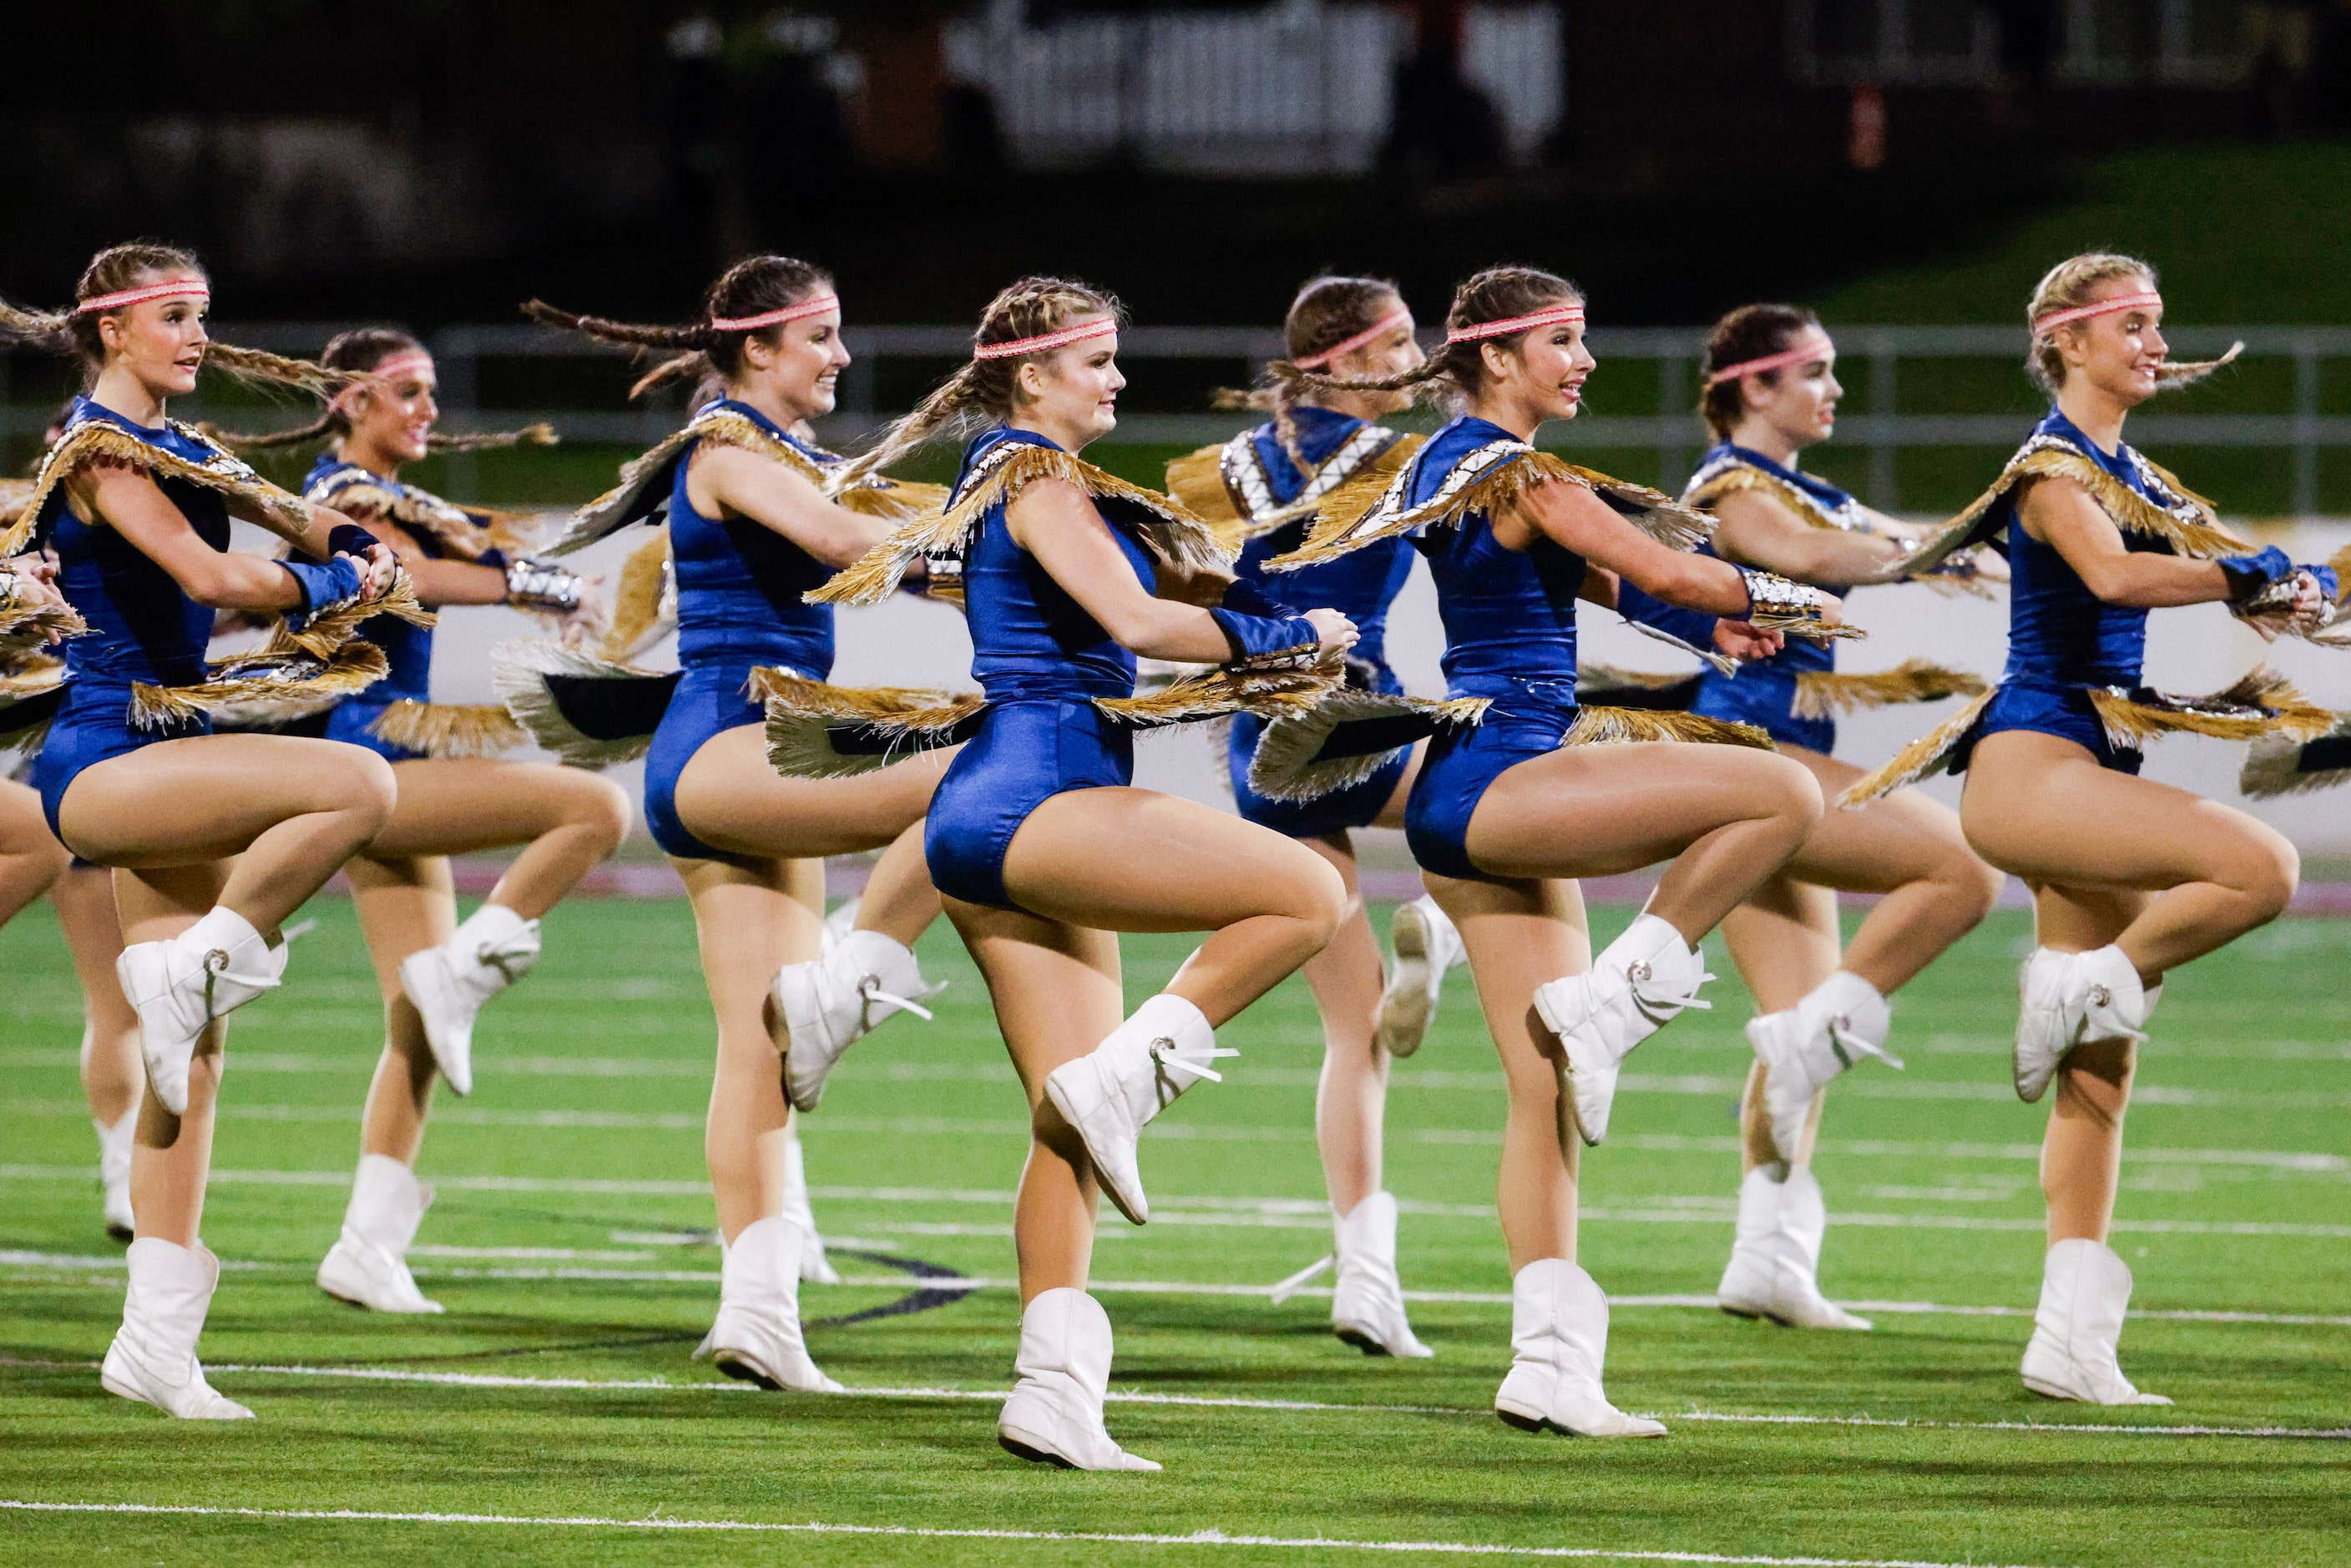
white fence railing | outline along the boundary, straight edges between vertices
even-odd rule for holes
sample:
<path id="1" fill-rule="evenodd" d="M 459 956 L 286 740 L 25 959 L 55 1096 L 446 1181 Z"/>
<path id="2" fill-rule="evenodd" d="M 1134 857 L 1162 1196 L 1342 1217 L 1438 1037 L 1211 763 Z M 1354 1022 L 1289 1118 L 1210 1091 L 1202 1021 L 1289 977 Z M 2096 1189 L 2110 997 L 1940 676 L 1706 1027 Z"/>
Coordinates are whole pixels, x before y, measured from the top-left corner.
<path id="1" fill-rule="evenodd" d="M 2021 367 L 2027 341 L 2022 328 L 1838 326 L 1834 330 L 1844 365 L 1867 367 L 1847 380 L 1861 390 L 1841 414 L 1836 444 L 1869 454 L 1865 497 L 1880 507 L 1901 507 L 1896 455 L 1910 449 L 2011 446 L 2022 434 L 2020 412 L 1901 413 L 1902 388 L 1934 386 L 1936 361 L 1996 361 Z M 2291 370 L 2285 406 L 2261 413 L 2191 413 L 2192 403 L 2169 403 L 2134 419 L 2133 438 L 2152 449 L 2184 446 L 2253 448 L 2281 453 L 2287 465 L 2288 510 L 2304 517 L 2321 512 L 2320 455 L 2351 449 L 2351 415 L 2324 413 L 2321 372 L 2328 361 L 2351 361 L 2351 327 L 2186 328 L 2168 334 L 2184 357 L 2213 354 L 2241 339 L 2248 367 L 2282 360 Z M 523 324 L 451 327 L 430 336 L 452 428 L 504 427 L 546 418 L 569 441 L 650 444 L 675 426 L 677 403 L 582 409 L 543 400 L 525 406 L 482 394 L 499 361 L 609 359 L 623 351 L 573 336 Z M 1604 409 L 1611 390 L 1645 379 L 1655 391 L 1655 413 L 1592 413 L 1546 434 L 1563 446 L 1652 451 L 1665 484 L 1678 485 L 1707 442 L 1694 412 L 1703 329 L 1597 329 L 1589 339 L 1604 367 L 1594 401 Z M 1199 384 L 1204 363 L 1226 384 L 1243 384 L 1282 347 L 1279 332 L 1253 327 L 1138 327 L 1123 333 L 1120 350 L 1132 382 L 1117 436 L 1123 443 L 1196 444 L 1224 438 L 1237 426 L 1232 414 L 1176 412 L 1154 366 L 1190 362 L 1179 397 Z M 877 401 L 877 370 L 897 361 L 902 386 L 945 373 L 969 352 L 969 329 L 946 326 L 851 327 L 843 334 L 855 359 L 841 379 L 840 410 L 825 424 L 831 439 L 851 442 L 894 412 Z M 329 323 L 220 328 L 224 340 L 292 352 L 313 352 L 339 328 Z M 6 361 L 0 356 L 0 434 L 37 435 L 53 411 L 7 400 Z M 455 482 L 462 492 L 471 470 L 461 467 Z"/>

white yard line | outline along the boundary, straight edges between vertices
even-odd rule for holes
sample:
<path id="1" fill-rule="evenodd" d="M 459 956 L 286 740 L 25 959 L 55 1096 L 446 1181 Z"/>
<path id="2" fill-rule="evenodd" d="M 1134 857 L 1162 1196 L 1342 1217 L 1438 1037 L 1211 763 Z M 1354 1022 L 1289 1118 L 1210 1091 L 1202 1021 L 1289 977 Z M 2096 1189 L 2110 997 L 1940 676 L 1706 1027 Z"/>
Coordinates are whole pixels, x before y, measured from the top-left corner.
<path id="1" fill-rule="evenodd" d="M 269 1510 L 110 1502 L 58 1502 L 0 1500 L 0 1509 L 16 1511 L 243 1518 L 284 1521 L 372 1522 L 580 1530 L 706 1531 L 890 1537 L 914 1539 L 1118 1544 L 1219 1549 L 1341 1551 L 1733 1565 L 1759 1568 L 1981 1568 L 1978 1565 L 1906 1559 L 1851 1559 L 1588 1547 L 1527 1546 L 1475 1542 L 1242 1535 L 1208 1529 L 1186 1534 L 1051 1531 L 678 1519 L 660 1515 L 637 1519 L 349 1510 Z"/>

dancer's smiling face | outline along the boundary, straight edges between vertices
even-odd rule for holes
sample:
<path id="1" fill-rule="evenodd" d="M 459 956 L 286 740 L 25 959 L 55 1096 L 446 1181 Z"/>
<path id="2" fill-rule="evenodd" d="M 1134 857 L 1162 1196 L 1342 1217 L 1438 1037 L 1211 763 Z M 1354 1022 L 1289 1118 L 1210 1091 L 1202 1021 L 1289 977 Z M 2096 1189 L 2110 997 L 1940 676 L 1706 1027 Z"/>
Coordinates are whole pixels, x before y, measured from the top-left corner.
<path id="1" fill-rule="evenodd" d="M 1114 332 L 1085 339 L 1022 361 L 1013 374 L 1013 389 L 1021 424 L 1031 424 L 1071 451 L 1108 434 L 1116 426 L 1116 397 L 1127 382 L 1115 364 L 1119 338 Z M 1072 319 L 1064 327 L 1077 327 L 1103 319 L 1099 315 Z"/>
<path id="2" fill-rule="evenodd" d="M 200 294 L 143 301 L 100 314 L 96 327 L 110 366 L 129 372 L 156 401 L 193 392 L 208 340 L 204 323 L 209 301 Z M 184 282 L 200 290 L 207 286 L 203 274 L 184 269 L 143 272 L 131 287 Z"/>
<path id="3" fill-rule="evenodd" d="M 852 360 L 842 340 L 841 312 L 837 305 L 819 314 L 781 324 L 768 331 L 752 334 L 744 343 L 732 387 L 738 399 L 758 405 L 770 402 L 790 411 L 795 419 L 814 419 L 831 413 L 836 406 L 838 375 Z"/>
<path id="4" fill-rule="evenodd" d="M 2163 308 L 2160 302 L 2090 317 L 2057 328 L 2053 340 L 2065 368 L 2065 382 L 2085 382 L 2125 407 L 2134 407 L 2153 396 L 2160 386 L 2160 370 L 2169 351 L 2160 329 Z M 2127 295 L 2156 292 L 2154 280 L 2142 273 L 2105 279 L 2094 287 L 2086 305 Z"/>
<path id="5" fill-rule="evenodd" d="M 1584 339 L 1584 326 L 1580 320 L 1545 325 L 1531 329 L 1513 342 L 1506 339 L 1481 343 L 1479 348 L 1481 382 L 1474 402 L 1481 410 L 1491 409 L 1507 416 L 1485 415 L 1508 429 L 1531 428 L 1548 420 L 1574 418 L 1581 408 L 1583 388 L 1597 363 Z"/>
<path id="6" fill-rule="evenodd" d="M 1825 334 L 1813 329 L 1786 347 L 1792 350 L 1816 342 L 1819 353 L 1772 371 L 1740 378 L 1741 423 L 1761 422 L 1793 446 L 1806 446 L 1827 440 L 1834 433 L 1836 407 L 1844 391 L 1834 376 L 1835 350 Z"/>
<path id="7" fill-rule="evenodd" d="M 436 371 L 429 356 L 419 349 L 396 349 L 380 363 L 391 371 L 343 393 L 343 406 L 352 442 L 402 463 L 420 461 L 428 455 L 431 435 L 438 419 Z"/>

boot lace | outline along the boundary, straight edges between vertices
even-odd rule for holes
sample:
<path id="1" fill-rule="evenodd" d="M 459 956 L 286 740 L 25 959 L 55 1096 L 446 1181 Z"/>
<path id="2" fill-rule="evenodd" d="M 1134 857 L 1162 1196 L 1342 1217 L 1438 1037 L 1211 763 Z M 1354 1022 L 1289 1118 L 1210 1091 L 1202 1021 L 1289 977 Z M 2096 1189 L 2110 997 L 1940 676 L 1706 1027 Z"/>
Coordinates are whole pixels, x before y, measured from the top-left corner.
<path id="1" fill-rule="evenodd" d="M 1189 1084 L 1174 1083 L 1168 1075 L 1177 1070 L 1191 1074 L 1194 1078 L 1221 1082 L 1223 1076 L 1203 1061 L 1194 1061 L 1177 1052 L 1176 1043 L 1172 1038 L 1161 1037 L 1151 1041 L 1148 1054 L 1155 1066 L 1155 1073 L 1169 1100 Z M 1240 1054 L 1239 1050 L 1212 1046 L 1207 1053 L 1209 1059 L 1232 1058 Z"/>
<path id="2" fill-rule="evenodd" d="M 486 943 L 476 948 L 475 962 L 481 967 L 496 969 L 509 986 L 519 978 L 522 972 L 510 966 L 535 956 L 535 949 L 524 946 Z"/>
<path id="3" fill-rule="evenodd" d="M 1881 1045 L 1871 1041 L 1853 1030 L 1850 1018 L 1843 1013 L 1828 1019 L 1826 1027 L 1831 1050 L 1844 1069 L 1849 1070 L 1855 1065 L 1855 1055 L 1872 1057 L 1886 1062 L 1896 1071 L 1906 1070 L 1906 1063 Z"/>
<path id="4" fill-rule="evenodd" d="M 880 1002 L 911 1012 L 927 1021 L 935 1020 L 935 1013 L 916 1000 L 884 989 L 879 975 L 869 973 L 861 978 L 856 991 L 861 998 L 861 1027 L 870 1030 L 876 1022 L 872 1015 L 873 1004 Z M 930 988 L 924 993 L 925 997 L 936 995 L 943 986 Z"/>
<path id="5" fill-rule="evenodd" d="M 1712 1010 L 1712 1003 L 1699 997 L 1699 987 L 1717 977 L 1702 970 L 1690 983 L 1686 993 L 1657 977 L 1652 965 L 1645 960 L 1629 965 L 1625 972 L 1630 992 L 1638 1008 L 1655 1022 L 1663 1023 L 1683 1009 Z"/>
<path id="6" fill-rule="evenodd" d="M 206 1018 L 208 1021 L 222 1016 L 215 1009 L 215 989 L 217 982 L 224 979 L 257 990 L 277 989 L 283 982 L 277 976 L 235 974 L 229 970 L 230 956 L 226 949 L 215 947 L 206 952 L 203 966 Z"/>
<path id="7" fill-rule="evenodd" d="M 2121 1038 L 2142 1043 L 2147 1040 L 2147 1034 L 2126 1021 L 2116 1005 L 2116 999 L 2111 988 L 2102 984 L 2093 984 L 2088 989 L 2085 1003 L 2084 1027 L 2076 1039 L 2082 1042 L 2105 1039 Z"/>

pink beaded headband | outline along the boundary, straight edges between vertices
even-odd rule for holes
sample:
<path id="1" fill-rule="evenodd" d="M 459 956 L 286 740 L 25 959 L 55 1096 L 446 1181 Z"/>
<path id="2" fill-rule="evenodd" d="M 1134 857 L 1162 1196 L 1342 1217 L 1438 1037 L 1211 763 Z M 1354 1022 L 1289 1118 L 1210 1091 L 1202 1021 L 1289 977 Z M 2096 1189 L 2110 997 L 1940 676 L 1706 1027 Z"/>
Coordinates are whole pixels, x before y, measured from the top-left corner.
<path id="1" fill-rule="evenodd" d="M 2101 315 L 2133 309 L 2159 307 L 2162 303 L 2160 293 L 2150 290 L 2114 297 L 2090 304 L 2053 312 L 2036 319 L 2032 325 L 2034 338 L 2044 337 L 2059 326 Z"/>
<path id="2" fill-rule="evenodd" d="M 1802 343 L 1775 354 L 1729 365 L 1708 375 L 1705 385 L 1709 388 L 1752 374 L 1761 374 L 1813 360 L 1834 357 L 1834 346 L 1824 333 L 1805 339 Z"/>
<path id="3" fill-rule="evenodd" d="M 1448 344 L 1492 338 L 1547 325 L 1581 323 L 1586 316 L 1582 303 L 1572 303 L 1510 319 L 1470 325 L 1448 330 L 1447 340 Z"/>
<path id="4" fill-rule="evenodd" d="M 395 353 L 386 358 L 367 373 L 373 378 L 388 381 L 398 377 L 432 370 L 434 363 L 432 354 L 423 350 L 412 350 Z"/>
<path id="5" fill-rule="evenodd" d="M 975 360 L 1007 358 L 1050 350 L 1095 337 L 1115 334 L 1120 329 L 1114 318 L 1105 317 L 1095 320 L 1033 337 L 978 345 L 973 350 Z"/>
<path id="6" fill-rule="evenodd" d="M 1399 325 L 1409 323 L 1412 319 L 1409 308 L 1401 307 L 1371 327 L 1320 352 L 1297 358 L 1292 362 L 1301 370 L 1319 369 L 1347 354 L 1375 340 Z"/>
<path id="7" fill-rule="evenodd" d="M 139 287 L 79 301 L 76 307 L 76 314 L 93 314 L 157 299 L 183 297 L 209 300 L 209 283 L 199 280 L 178 280 Z"/>
<path id="8" fill-rule="evenodd" d="M 728 332 L 756 330 L 820 314 L 836 308 L 839 303 L 837 295 L 829 293 L 793 305 L 740 319 L 713 318 L 708 325 L 716 330 Z"/>

